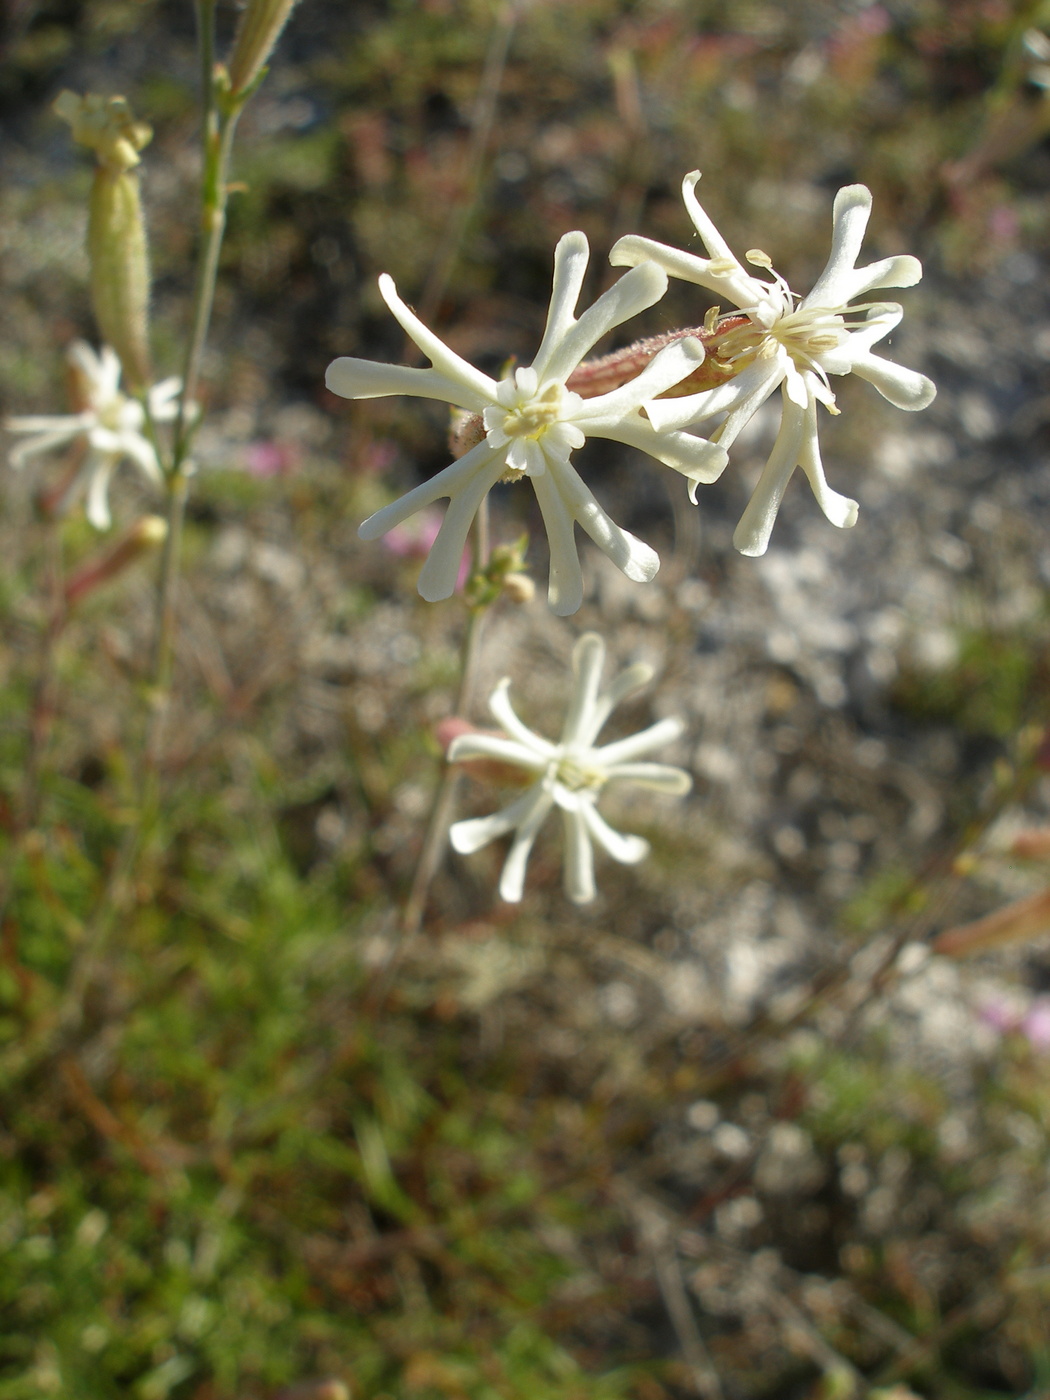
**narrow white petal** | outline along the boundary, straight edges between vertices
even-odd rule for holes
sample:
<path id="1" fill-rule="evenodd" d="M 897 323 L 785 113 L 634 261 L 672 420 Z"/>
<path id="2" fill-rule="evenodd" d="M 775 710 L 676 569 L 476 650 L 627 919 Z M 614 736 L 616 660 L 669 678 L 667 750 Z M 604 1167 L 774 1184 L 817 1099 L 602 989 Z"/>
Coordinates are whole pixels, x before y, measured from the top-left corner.
<path id="1" fill-rule="evenodd" d="M 805 412 L 785 398 L 780 430 L 771 453 L 733 536 L 734 546 L 744 555 L 757 556 L 764 554 L 786 486 L 798 462 L 805 425 Z"/>
<path id="2" fill-rule="evenodd" d="M 692 786 L 692 779 L 688 772 L 675 766 L 649 762 L 633 762 L 613 765 L 607 772 L 608 782 L 624 781 L 662 793 L 678 796 L 688 793 Z"/>
<path id="3" fill-rule="evenodd" d="M 536 784 L 520 797 L 496 813 L 482 817 L 455 822 L 450 829 L 450 843 L 459 854 L 471 854 L 513 829 L 530 811 L 535 801 L 537 792 L 543 793 L 542 784 Z"/>
<path id="4" fill-rule="evenodd" d="M 630 270 L 590 306 L 550 351 L 546 366 L 546 378 L 563 382 L 584 358 L 599 339 L 614 328 L 660 300 L 666 290 L 667 275 L 653 263 L 647 263 Z"/>
<path id="5" fill-rule="evenodd" d="M 920 373 L 895 364 L 872 353 L 856 356 L 852 365 L 853 372 L 870 383 L 890 402 L 899 408 L 908 411 L 916 411 L 927 407 L 936 395 L 936 387 L 930 379 Z"/>
<path id="6" fill-rule="evenodd" d="M 32 433 L 63 434 L 67 440 L 86 428 L 90 428 L 96 422 L 96 416 L 92 411 L 81 414 L 71 415 L 34 415 L 9 417 L 2 422 L 5 430 L 18 433 Z"/>
<path id="7" fill-rule="evenodd" d="M 348 399 L 376 398 L 397 395 L 408 395 L 453 403 L 474 412 L 481 411 L 492 402 L 461 381 L 452 379 L 434 369 L 406 367 L 349 357 L 342 357 L 329 364 L 324 381 L 330 391 Z"/>
<path id="8" fill-rule="evenodd" d="M 574 414 L 575 421 L 586 422 L 591 418 L 600 416 L 609 421 L 639 408 L 646 402 L 676 385 L 703 363 L 705 352 L 702 343 L 694 337 L 686 337 L 662 349 L 638 376 L 615 390 L 588 400 Z"/>
<path id="9" fill-rule="evenodd" d="M 596 633 L 590 632 L 580 637 L 573 648 L 572 659 L 573 685 L 561 736 L 561 743 L 566 746 L 575 745 L 581 742 L 592 718 L 599 690 L 606 651 L 604 640 Z"/>
<path id="10" fill-rule="evenodd" d="M 655 400 L 645 404 L 646 412 L 654 427 L 660 432 L 688 427 L 716 414 L 732 411 L 750 400 L 755 404 L 750 410 L 749 417 L 783 379 L 783 366 L 780 359 L 763 357 L 720 386 L 692 395 Z"/>
<path id="11" fill-rule="evenodd" d="M 582 602 L 583 592 L 582 573 L 575 541 L 573 517 L 565 502 L 551 473 L 547 473 L 532 480 L 548 539 L 550 558 L 548 601 L 553 612 L 560 616 L 567 616 L 577 611 Z"/>
<path id="12" fill-rule="evenodd" d="M 452 496 L 440 529 L 421 570 L 417 585 L 418 593 L 427 601 L 439 601 L 451 596 L 455 589 L 471 525 L 482 501 L 503 473 L 503 462 L 497 458 L 465 480 Z"/>
<path id="13" fill-rule="evenodd" d="M 539 380 L 544 381 L 548 378 L 548 365 L 556 349 L 575 323 L 575 310 L 581 292 L 589 258 L 589 247 L 586 237 L 581 231 L 566 233 L 559 241 L 555 251 L 552 291 L 544 335 L 532 366 Z"/>
<path id="14" fill-rule="evenodd" d="M 551 474 L 555 476 L 558 490 L 569 511 L 595 543 L 628 578 L 638 582 L 649 582 L 658 572 L 660 561 L 656 551 L 613 522 L 591 493 L 571 464 L 565 463 L 552 468 Z"/>
<path id="15" fill-rule="evenodd" d="M 680 719 L 669 717 L 655 723 L 644 730 L 599 748 L 596 752 L 597 760 L 603 769 L 607 769 L 612 765 L 620 765 L 675 741 L 683 733 L 684 725 Z"/>
<path id="16" fill-rule="evenodd" d="M 66 351 L 66 359 L 74 369 L 78 370 L 93 388 L 99 385 L 102 377 L 102 364 L 92 347 L 85 341 L 79 340 L 72 343 Z"/>
<path id="17" fill-rule="evenodd" d="M 728 412 L 717 434 L 719 443 L 728 450 L 733 444 L 736 438 L 762 405 L 783 382 L 787 372 L 789 357 L 784 353 L 772 359 L 770 372 L 750 393 Z"/>
<path id="18" fill-rule="evenodd" d="M 834 491 L 827 484 L 820 453 L 817 420 L 817 406 L 814 400 L 807 413 L 799 459 L 799 463 L 808 478 L 816 500 L 827 519 L 840 528 L 850 528 L 855 525 L 858 513 L 857 502 Z"/>
<path id="19" fill-rule="evenodd" d="M 566 896 L 575 904 L 590 903 L 596 896 L 593 862 L 593 850 L 584 811 L 562 810 L 565 843 L 563 873 L 563 885 Z"/>
<path id="20" fill-rule="evenodd" d="M 57 429 L 51 432 L 43 432 L 11 447 L 8 454 L 9 462 L 12 468 L 19 469 L 30 459 L 67 444 L 78 434 L 64 429 Z"/>
<path id="21" fill-rule="evenodd" d="M 708 484 L 718 479 L 729 460 L 725 448 L 704 438 L 681 432 L 657 431 L 650 422 L 638 415 L 626 418 L 607 426 L 600 422 L 587 424 L 592 435 L 616 440 L 645 452 L 666 466 L 684 475 L 690 483 L 690 496 L 695 501 L 695 488 L 698 483 Z"/>
<path id="22" fill-rule="evenodd" d="M 850 299 L 847 293 L 848 280 L 855 272 L 855 264 L 860 252 L 870 213 L 872 201 L 871 193 L 865 186 L 857 184 L 839 189 L 834 202 L 832 244 L 828 261 L 817 282 L 805 300 L 805 306 L 840 307 Z"/>
<path id="23" fill-rule="evenodd" d="M 582 809 L 581 816 L 591 837 L 615 860 L 623 864 L 635 864 L 645 859 L 651 849 L 648 841 L 638 835 L 619 833 L 607 823 L 592 803 Z"/>
<path id="24" fill-rule="evenodd" d="M 108 502 L 108 491 L 110 479 L 117 460 L 114 456 L 99 456 L 91 455 L 85 465 L 83 474 L 88 476 L 88 490 L 86 512 L 89 521 L 98 530 L 107 530 L 112 522 Z"/>
<path id="25" fill-rule="evenodd" d="M 522 896 L 526 864 L 538 831 L 553 805 L 553 796 L 541 783 L 527 794 L 530 804 L 519 820 L 516 833 L 502 871 L 499 887 L 500 896 L 507 902 L 519 902 Z"/>
<path id="26" fill-rule="evenodd" d="M 122 371 L 120 359 L 111 346 L 103 345 L 97 360 L 97 389 L 100 402 L 110 401 L 117 396 Z"/>
<path id="27" fill-rule="evenodd" d="M 165 422 L 173 420 L 177 414 L 177 400 L 182 388 L 182 379 L 176 376 L 172 376 L 156 384 L 149 389 L 147 396 L 150 415 L 155 422 Z"/>
<path id="28" fill-rule="evenodd" d="M 512 739 L 490 734 L 465 733 L 456 737 L 449 746 L 447 757 L 449 762 L 462 762 L 480 758 L 491 759 L 525 769 L 530 772 L 542 771 L 549 761 L 549 756 L 537 752 L 534 743 L 524 744 Z"/>
<path id="29" fill-rule="evenodd" d="M 498 461 L 502 465 L 505 457 L 502 451 L 495 451 L 483 441 L 428 481 L 421 484 L 392 503 L 376 512 L 362 523 L 358 531 L 360 538 L 367 540 L 376 539 L 424 507 L 459 491 L 467 480 L 476 472 L 482 472 L 492 463 Z"/>
<path id="30" fill-rule="evenodd" d="M 498 684 L 489 699 L 489 709 L 493 716 L 508 735 L 526 748 L 549 759 L 555 751 L 555 746 L 529 729 L 520 719 L 513 708 L 509 696 L 510 678 L 503 678 Z"/>
<path id="31" fill-rule="evenodd" d="M 379 288 L 385 302 L 406 333 L 427 357 L 438 372 L 453 380 L 488 404 L 496 399 L 496 383 L 449 348 L 412 312 L 399 296 L 392 278 L 383 273 L 379 279 Z"/>
<path id="32" fill-rule="evenodd" d="M 592 746 L 598 734 L 614 708 L 629 694 L 649 683 L 654 675 L 653 668 L 645 663 L 636 663 L 618 674 L 606 689 L 599 694 L 592 711 L 590 725 L 581 733 L 580 742 Z"/>

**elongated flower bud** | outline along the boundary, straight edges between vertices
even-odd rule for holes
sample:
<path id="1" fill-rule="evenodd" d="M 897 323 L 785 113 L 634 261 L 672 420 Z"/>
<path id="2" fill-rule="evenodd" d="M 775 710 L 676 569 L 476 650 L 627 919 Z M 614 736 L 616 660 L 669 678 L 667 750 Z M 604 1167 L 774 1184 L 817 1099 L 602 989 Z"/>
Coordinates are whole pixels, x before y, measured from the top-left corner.
<path id="1" fill-rule="evenodd" d="M 81 98 L 67 89 L 55 100 L 54 111 L 70 124 L 74 141 L 94 151 L 98 163 L 89 203 L 88 246 L 93 307 L 102 339 L 117 350 L 129 388 L 140 389 L 151 381 L 148 341 L 148 310 L 150 287 L 148 245 L 137 176 L 138 154 L 153 136 L 150 126 L 135 120 L 125 99 L 88 94 Z"/>
<path id="2" fill-rule="evenodd" d="M 145 554 L 153 552 L 164 543 L 168 530 L 167 521 L 155 515 L 147 515 L 140 518 L 122 538 L 106 552 L 82 565 L 66 581 L 64 592 L 66 606 L 72 606 L 103 584 L 116 577 Z"/>
<path id="3" fill-rule="evenodd" d="M 230 95 L 237 96 L 248 91 L 259 77 L 297 0 L 248 0 L 239 23 L 229 64 Z"/>

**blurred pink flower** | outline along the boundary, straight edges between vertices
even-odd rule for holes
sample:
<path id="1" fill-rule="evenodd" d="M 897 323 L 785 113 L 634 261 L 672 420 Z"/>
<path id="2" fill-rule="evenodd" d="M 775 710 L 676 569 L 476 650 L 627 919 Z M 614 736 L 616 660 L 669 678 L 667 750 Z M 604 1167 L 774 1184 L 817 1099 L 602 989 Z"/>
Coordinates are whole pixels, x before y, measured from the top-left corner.
<path id="1" fill-rule="evenodd" d="M 443 517 L 439 509 L 425 509 L 389 530 L 382 538 L 383 546 L 392 553 L 401 558 L 426 558 L 440 530 Z M 470 549 L 466 547 L 462 553 L 454 591 L 462 590 L 470 571 Z"/>
<path id="2" fill-rule="evenodd" d="M 301 455 L 298 446 L 292 443 L 275 440 L 261 440 L 249 444 L 244 451 L 243 460 L 244 469 L 251 475 L 260 479 L 291 475 L 298 467 Z"/>
<path id="3" fill-rule="evenodd" d="M 1020 1028 L 1034 1050 L 1046 1052 L 1050 1051 L 1050 995 L 1035 998 L 1022 1020 Z"/>

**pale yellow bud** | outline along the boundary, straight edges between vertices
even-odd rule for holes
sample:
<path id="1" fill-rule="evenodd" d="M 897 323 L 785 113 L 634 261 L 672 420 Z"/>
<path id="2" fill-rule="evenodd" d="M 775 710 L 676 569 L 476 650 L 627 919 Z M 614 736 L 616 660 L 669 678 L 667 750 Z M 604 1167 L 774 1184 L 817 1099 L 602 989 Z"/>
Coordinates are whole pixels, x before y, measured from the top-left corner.
<path id="1" fill-rule="evenodd" d="M 128 386 L 137 390 L 149 383 L 148 316 L 150 281 L 147 237 L 141 206 L 138 176 L 134 169 L 140 159 L 138 154 L 152 138 L 151 127 L 135 119 L 125 98 L 88 93 L 81 97 L 66 89 L 57 97 L 52 110 L 70 125 L 74 141 L 94 151 L 98 163 L 89 204 L 88 242 L 92 302 L 102 340 L 112 345 L 120 358 Z"/>
<path id="2" fill-rule="evenodd" d="M 240 19 L 229 64 L 229 81 L 231 94 L 236 96 L 247 91 L 256 80 L 267 61 L 297 0 L 248 0 Z"/>
<path id="3" fill-rule="evenodd" d="M 520 573 L 509 573 L 502 579 L 502 588 L 504 593 L 511 601 L 522 604 L 529 602 L 534 598 L 536 590 L 535 583 L 528 575 Z"/>

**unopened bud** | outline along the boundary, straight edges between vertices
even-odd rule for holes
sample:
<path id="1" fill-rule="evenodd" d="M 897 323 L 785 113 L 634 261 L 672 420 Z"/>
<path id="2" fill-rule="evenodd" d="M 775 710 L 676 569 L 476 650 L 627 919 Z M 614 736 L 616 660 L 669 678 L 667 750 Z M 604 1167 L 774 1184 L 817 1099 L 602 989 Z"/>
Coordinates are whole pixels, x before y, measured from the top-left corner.
<path id="1" fill-rule="evenodd" d="M 167 522 L 157 515 L 147 515 L 140 518 L 122 538 L 111 549 L 89 561 L 71 574 L 65 583 L 64 596 L 67 607 L 71 607 L 97 588 L 117 576 L 143 555 L 154 551 L 164 543 L 168 532 Z"/>
<path id="2" fill-rule="evenodd" d="M 528 575 L 521 573 L 510 573 L 503 578 L 502 583 L 503 592 L 513 602 L 523 604 L 530 602 L 535 597 L 536 587 L 534 581 Z"/>
<path id="3" fill-rule="evenodd" d="M 148 247 L 137 173 L 138 155 L 153 135 L 147 124 L 135 121 L 124 97 L 104 98 L 92 93 L 81 98 L 67 90 L 55 101 L 54 111 L 71 125 L 74 140 L 94 150 L 98 163 L 89 203 L 88 242 L 92 302 L 101 338 L 115 349 L 121 361 L 127 383 L 133 389 L 142 389 L 151 379 L 148 343 L 148 309 L 150 286 Z"/>
<path id="4" fill-rule="evenodd" d="M 249 0 L 242 13 L 235 37 L 233 50 L 228 67 L 230 92 L 234 97 L 247 92 L 259 77 L 297 0 Z"/>

